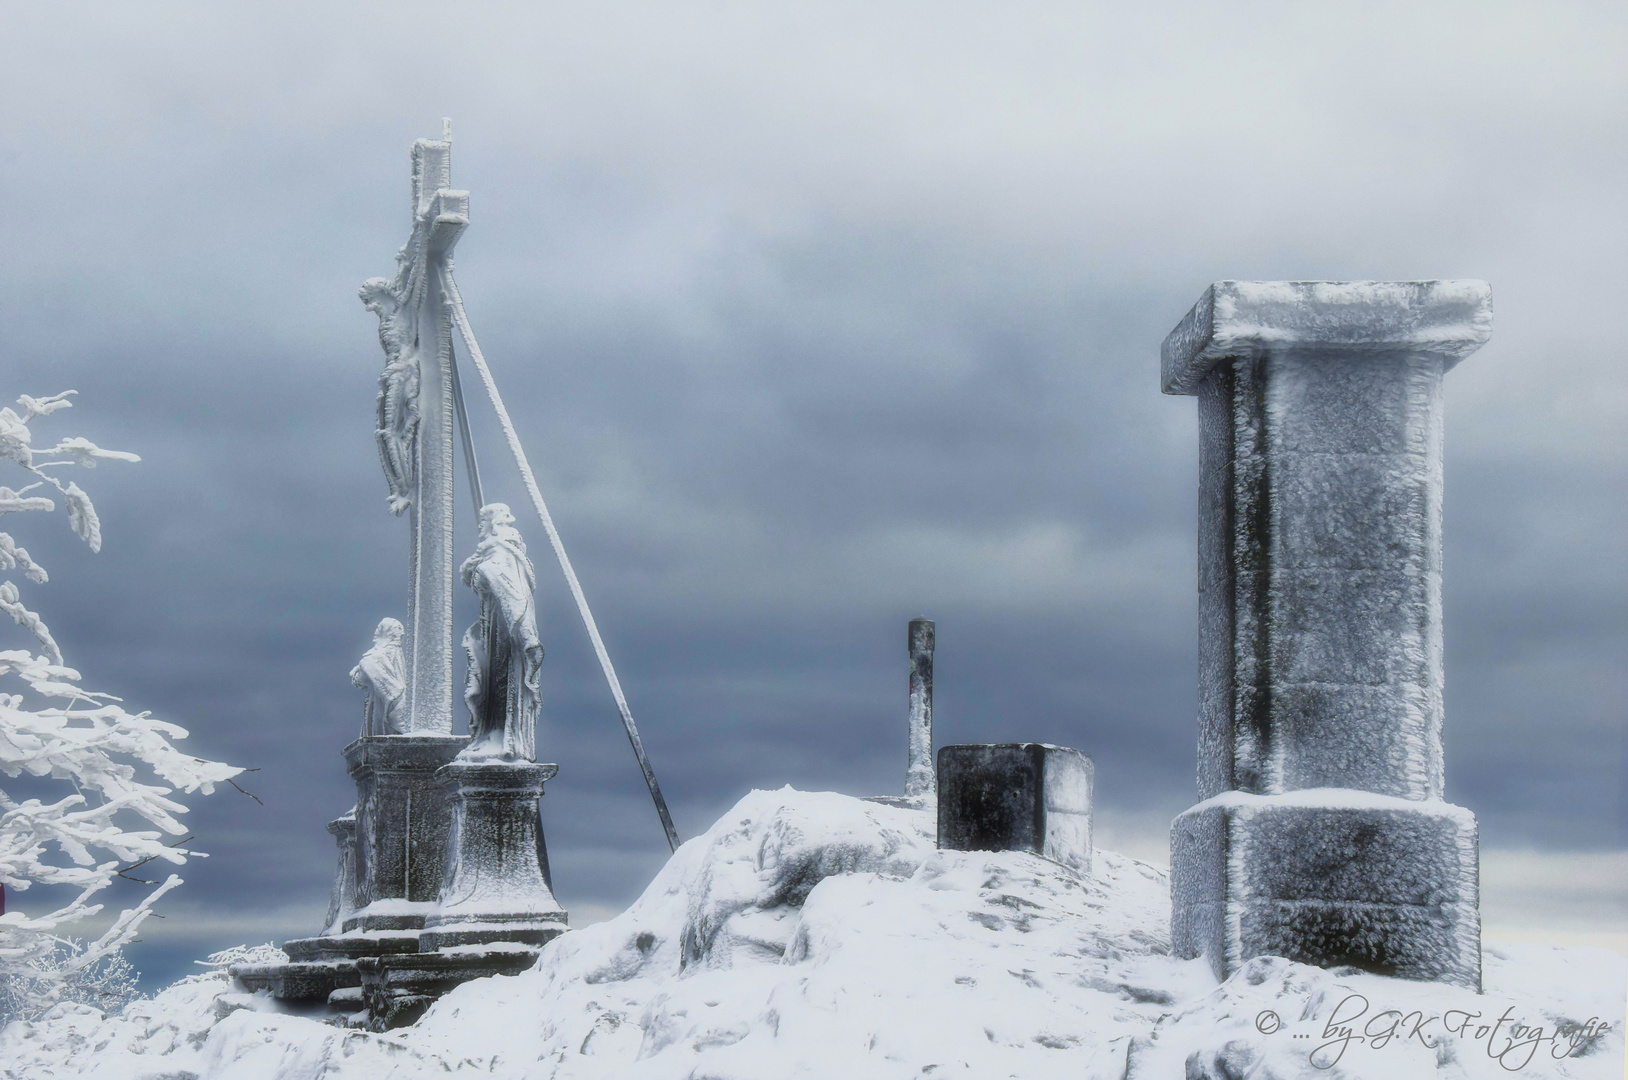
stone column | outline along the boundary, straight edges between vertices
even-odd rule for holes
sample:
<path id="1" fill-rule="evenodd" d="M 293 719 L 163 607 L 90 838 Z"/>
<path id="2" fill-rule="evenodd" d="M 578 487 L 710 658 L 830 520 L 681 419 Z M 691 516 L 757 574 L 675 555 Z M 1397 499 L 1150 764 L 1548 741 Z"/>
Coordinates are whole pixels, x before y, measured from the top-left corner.
<path id="1" fill-rule="evenodd" d="M 435 774 L 469 742 L 466 736 L 385 736 L 358 739 L 344 749 L 348 770 L 357 783 L 358 798 L 356 814 L 357 910 L 344 920 L 344 931 L 417 931 L 438 901 L 452 815 L 447 792 Z"/>
<path id="2" fill-rule="evenodd" d="M 922 617 L 910 621 L 907 636 L 909 663 L 909 722 L 905 797 L 926 803 L 935 798 L 937 789 L 932 744 L 933 666 L 935 646 L 935 625 L 932 620 Z"/>
<path id="3" fill-rule="evenodd" d="M 354 810 L 328 823 L 327 829 L 335 839 L 338 852 L 338 859 L 328 912 L 323 931 L 324 936 L 342 933 L 344 920 L 355 910 L 356 876 L 355 844 L 356 832 L 356 820 Z"/>
<path id="4" fill-rule="evenodd" d="M 427 920 L 420 942 L 423 953 L 446 947 L 511 943 L 540 946 L 566 930 L 567 914 L 553 896 L 540 861 L 539 803 L 545 782 L 557 773 L 557 765 L 517 761 L 455 761 L 442 767 L 436 776 L 447 787 L 452 800 L 451 828 L 437 909 Z"/>
<path id="5" fill-rule="evenodd" d="M 1223 978 L 1250 956 L 1269 954 L 1479 987 L 1478 840 L 1473 814 L 1443 802 L 1441 595 L 1442 377 L 1490 337 L 1490 290 L 1482 282 L 1218 282 L 1163 343 L 1162 389 L 1200 399 L 1199 641 L 1200 645 L 1199 804 L 1176 819 L 1172 831 L 1173 939 L 1180 956 L 1206 955 Z"/>

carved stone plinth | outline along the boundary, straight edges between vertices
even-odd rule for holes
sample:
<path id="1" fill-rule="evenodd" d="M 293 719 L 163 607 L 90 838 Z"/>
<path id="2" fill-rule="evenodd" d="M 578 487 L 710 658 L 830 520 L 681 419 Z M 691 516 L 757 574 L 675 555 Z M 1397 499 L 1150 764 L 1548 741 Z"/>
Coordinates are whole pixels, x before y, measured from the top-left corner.
<path id="1" fill-rule="evenodd" d="M 1198 398 L 1200 423 L 1199 622 L 1199 806 L 1178 818 L 1172 834 L 1173 930 L 1179 956 L 1206 955 L 1221 978 L 1263 952 L 1479 987 L 1475 826 L 1469 811 L 1443 803 L 1441 566 L 1443 375 L 1491 335 L 1490 291 L 1484 282 L 1226 282 L 1214 284 L 1163 344 L 1162 388 Z"/>
<path id="2" fill-rule="evenodd" d="M 1035 743 L 953 745 L 941 748 L 938 757 L 938 848 L 949 850 L 1030 851 L 1089 875 L 1092 855 L 1092 788 L 1094 768 L 1091 758 L 1075 749 Z"/>
<path id="3" fill-rule="evenodd" d="M 538 804 L 545 782 L 557 773 L 557 765 L 503 760 L 473 762 L 459 760 L 445 766 L 437 774 L 451 796 L 452 811 L 446 863 L 437 909 L 425 920 L 420 951 L 503 942 L 540 946 L 566 930 L 567 914 L 552 894 L 539 858 L 540 838 Z"/>
<path id="4" fill-rule="evenodd" d="M 437 902 L 446 858 L 451 809 L 447 791 L 436 775 L 469 741 L 463 736 L 385 736 L 360 738 L 345 748 L 344 756 L 358 789 L 356 847 L 357 870 L 356 911 L 342 922 L 345 931 L 408 931 L 420 929 Z"/>

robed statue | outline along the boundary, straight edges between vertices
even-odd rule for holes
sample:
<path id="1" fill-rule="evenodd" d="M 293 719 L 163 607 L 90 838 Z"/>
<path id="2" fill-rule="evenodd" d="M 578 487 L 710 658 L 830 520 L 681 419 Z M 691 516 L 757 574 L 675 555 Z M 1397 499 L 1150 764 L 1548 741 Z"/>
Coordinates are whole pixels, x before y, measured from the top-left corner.
<path id="1" fill-rule="evenodd" d="M 466 631 L 463 641 L 468 658 L 466 698 L 470 713 L 471 745 L 459 756 L 535 761 L 535 730 L 540 707 L 540 667 L 544 652 L 538 632 L 534 596 L 535 572 L 507 504 L 493 503 L 480 508 L 480 539 L 474 553 L 461 565 L 461 579 L 475 590 L 480 602 L 481 618 Z"/>
<path id="2" fill-rule="evenodd" d="M 396 619 L 387 617 L 381 620 L 375 631 L 374 642 L 350 673 L 353 685 L 366 691 L 362 736 L 398 735 L 406 733 L 405 699 L 406 685 L 402 640 L 404 635 L 403 625 Z"/>

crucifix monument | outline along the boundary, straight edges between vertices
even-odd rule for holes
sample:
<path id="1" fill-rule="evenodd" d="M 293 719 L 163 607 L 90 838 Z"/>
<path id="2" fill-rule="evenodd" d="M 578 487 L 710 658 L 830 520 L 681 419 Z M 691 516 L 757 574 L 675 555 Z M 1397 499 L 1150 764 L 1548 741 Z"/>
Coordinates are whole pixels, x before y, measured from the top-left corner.
<path id="1" fill-rule="evenodd" d="M 441 141 L 418 140 L 412 148 L 412 234 L 398 253 L 395 279 L 373 278 L 362 285 L 361 300 L 379 319 L 379 336 L 387 361 L 380 378 L 376 437 L 389 488 L 389 509 L 408 518 L 410 587 L 403 648 L 407 670 L 406 732 L 449 736 L 453 729 L 453 629 L 454 365 L 451 316 L 443 295 L 442 278 L 458 240 L 468 223 L 468 192 L 451 189 L 449 129 Z"/>
<path id="2" fill-rule="evenodd" d="M 451 254 L 468 221 L 468 194 L 450 187 L 450 130 L 442 140 L 417 140 L 412 149 L 412 233 L 398 253 L 395 277 L 369 279 L 360 290 L 361 301 L 376 315 L 385 362 L 379 381 L 375 435 L 391 512 L 408 518 L 408 587 L 406 622 L 385 618 L 350 678 L 365 694 L 361 735 L 342 751 L 358 792 L 355 809 L 329 825 L 340 850 L 328 916 L 322 934 L 285 943 L 290 962 L 235 969 L 247 986 L 290 1000 L 322 1001 L 375 1030 L 411 1022 L 441 993 L 472 977 L 523 970 L 543 945 L 566 930 L 566 914 L 552 893 L 538 803 L 557 766 L 535 761 L 543 652 L 535 614 L 535 572 L 508 506 L 484 502 L 451 339 L 456 324 L 484 380 L 563 565 L 566 561 L 465 317 L 451 272 Z M 463 635 L 467 676 L 455 682 L 452 606 L 456 579 L 453 536 L 455 427 L 461 441 L 481 537 L 460 575 L 481 599 L 481 619 Z M 470 713 L 469 735 L 454 735 L 454 685 Z M 629 732 L 671 837 L 670 825 L 624 704 Z"/>

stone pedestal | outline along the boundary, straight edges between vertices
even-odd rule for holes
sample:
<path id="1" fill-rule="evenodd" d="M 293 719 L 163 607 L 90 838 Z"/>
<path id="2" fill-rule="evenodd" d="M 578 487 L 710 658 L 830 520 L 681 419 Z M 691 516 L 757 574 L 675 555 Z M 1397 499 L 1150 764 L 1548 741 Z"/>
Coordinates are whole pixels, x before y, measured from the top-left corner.
<path id="1" fill-rule="evenodd" d="M 1162 389 L 1200 398 L 1199 618 L 1200 630 L 1199 795 L 1205 802 L 1177 820 L 1172 849 L 1175 947 L 1182 956 L 1206 954 L 1222 977 L 1262 951 L 1479 986 L 1477 910 L 1473 816 L 1443 803 L 1441 597 L 1442 375 L 1490 336 L 1490 293 L 1484 282 L 1219 282 L 1212 287 L 1164 343 Z M 1400 866 L 1434 865 L 1433 890 L 1419 892 Z M 1352 817 L 1351 791 L 1383 797 L 1384 809 Z M 1271 799 L 1307 789 L 1330 789 L 1323 806 Z M 1376 876 L 1361 887 L 1341 866 L 1366 867 Z"/>
<path id="2" fill-rule="evenodd" d="M 338 858 L 324 933 L 328 935 L 342 933 L 344 920 L 355 910 L 356 876 L 355 844 L 356 821 L 354 810 L 328 823 L 327 829 L 337 842 Z"/>
<path id="3" fill-rule="evenodd" d="M 418 952 L 423 922 L 437 908 L 452 811 L 448 795 L 435 773 L 469 743 L 467 737 L 395 735 L 358 738 L 342 752 L 358 789 L 357 809 L 328 825 L 341 850 L 325 931 L 319 936 L 289 940 L 283 945 L 291 963 L 236 967 L 231 973 L 251 990 L 265 989 L 284 1000 L 331 1002 L 353 1008 L 361 981 L 357 959 Z"/>
<path id="4" fill-rule="evenodd" d="M 540 838 L 538 805 L 545 782 L 557 773 L 557 765 L 515 761 L 472 762 L 459 760 L 445 766 L 436 774 L 451 795 L 452 815 L 446 863 L 437 909 L 425 920 L 421 951 L 500 942 L 540 946 L 565 931 L 567 916 L 551 892 L 539 859 Z"/>
<path id="5" fill-rule="evenodd" d="M 417 931 L 434 909 L 439 898 L 451 819 L 449 792 L 435 774 L 469 742 L 466 736 L 386 736 L 359 738 L 344 749 L 344 758 L 358 789 L 356 846 L 357 870 L 357 910 L 342 923 L 345 931 Z"/>
<path id="6" fill-rule="evenodd" d="M 1070 748 L 1035 743 L 954 745 L 941 748 L 938 757 L 938 848 L 950 850 L 1027 850 L 1087 874 L 1091 871 L 1093 762 L 1089 756 Z"/>
<path id="7" fill-rule="evenodd" d="M 1415 801 L 1343 789 L 1310 789 L 1271 796 L 1231 793 L 1204 802 L 1177 817 L 1172 829 L 1173 938 L 1182 956 L 1210 956 L 1213 965 L 1230 973 L 1252 956 L 1273 955 L 1324 966 L 1348 965 L 1383 974 L 1479 987 L 1478 840 L 1476 820 L 1468 810 L 1439 801 Z"/>

